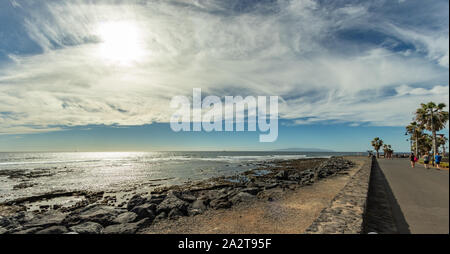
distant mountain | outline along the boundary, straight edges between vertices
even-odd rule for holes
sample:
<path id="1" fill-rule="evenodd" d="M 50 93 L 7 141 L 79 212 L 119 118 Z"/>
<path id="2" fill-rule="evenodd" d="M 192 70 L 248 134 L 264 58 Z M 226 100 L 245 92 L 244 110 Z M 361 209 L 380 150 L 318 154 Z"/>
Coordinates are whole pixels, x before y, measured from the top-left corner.
<path id="1" fill-rule="evenodd" d="M 282 151 L 299 152 L 335 152 L 335 151 L 327 149 L 309 148 L 288 148 L 284 149 L 277 149 L 273 151 Z"/>

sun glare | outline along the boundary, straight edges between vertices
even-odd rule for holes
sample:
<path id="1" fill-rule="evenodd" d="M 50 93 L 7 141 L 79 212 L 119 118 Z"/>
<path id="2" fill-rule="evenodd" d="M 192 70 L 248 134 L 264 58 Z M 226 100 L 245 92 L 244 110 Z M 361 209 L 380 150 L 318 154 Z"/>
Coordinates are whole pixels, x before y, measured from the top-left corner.
<path id="1" fill-rule="evenodd" d="M 99 24 L 97 32 L 101 40 L 100 48 L 99 51 L 102 58 L 115 63 L 126 64 L 130 64 L 143 58 L 144 54 L 143 44 L 141 38 L 141 33 L 137 25 L 129 22 L 108 22 L 108 23 Z"/>

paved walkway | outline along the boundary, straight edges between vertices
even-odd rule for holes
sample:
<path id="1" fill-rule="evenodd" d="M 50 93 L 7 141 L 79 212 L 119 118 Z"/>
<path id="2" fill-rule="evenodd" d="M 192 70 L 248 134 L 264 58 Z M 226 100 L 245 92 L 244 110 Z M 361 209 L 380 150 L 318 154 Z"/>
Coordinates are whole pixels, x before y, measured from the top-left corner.
<path id="1" fill-rule="evenodd" d="M 381 158 L 377 161 L 386 179 L 394 197 L 393 203 L 393 207 L 397 206 L 401 209 L 400 213 L 394 214 L 396 221 L 406 221 L 407 230 L 404 225 L 400 233 L 421 233 L 440 233 L 449 234 L 449 170 L 425 169 L 422 165 L 418 165 L 414 168 L 411 168 L 408 159 L 398 159 L 388 160 Z"/>

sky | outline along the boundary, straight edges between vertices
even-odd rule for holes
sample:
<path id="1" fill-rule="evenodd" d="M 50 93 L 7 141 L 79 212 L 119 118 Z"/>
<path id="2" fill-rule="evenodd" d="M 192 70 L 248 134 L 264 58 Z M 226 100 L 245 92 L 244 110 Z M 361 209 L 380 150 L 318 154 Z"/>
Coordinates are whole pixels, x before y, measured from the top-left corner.
<path id="1" fill-rule="evenodd" d="M 370 140 L 377 135 L 397 151 L 409 151 L 404 126 L 410 122 L 417 106 L 430 101 L 449 103 L 449 0 L 422 1 L 418 0 L 333 1 L 311 0 L 152 0 L 76 0 L 68 1 L 46 0 L 0 0 L 0 151 L 63 151 L 222 150 L 265 150 L 298 147 L 331 149 L 337 151 L 364 151 L 369 149 Z M 192 96 L 192 88 L 201 88 L 204 95 L 228 96 L 279 96 L 279 139 L 272 143 L 260 143 L 256 132 L 172 132 L 168 122 L 175 109 L 168 107 L 172 98 L 179 95 Z M 440 132 L 448 136 L 448 126 Z"/>

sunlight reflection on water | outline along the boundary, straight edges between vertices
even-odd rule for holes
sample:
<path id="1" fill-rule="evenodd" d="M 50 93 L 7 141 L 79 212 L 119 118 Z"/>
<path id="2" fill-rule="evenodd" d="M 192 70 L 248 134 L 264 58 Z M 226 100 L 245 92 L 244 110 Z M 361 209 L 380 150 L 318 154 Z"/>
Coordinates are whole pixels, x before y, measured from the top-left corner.
<path id="1" fill-rule="evenodd" d="M 64 153 L 0 153 L 0 202 L 26 196 L 41 194 L 56 190 L 72 191 L 77 190 L 104 191 L 115 191 L 135 188 L 139 186 L 169 185 L 221 176 L 232 176 L 255 167 L 258 162 L 276 159 L 284 159 L 305 158 L 305 152 L 278 153 L 274 152 L 80 152 Z M 307 156 L 327 156 L 323 154 L 310 154 Z"/>

